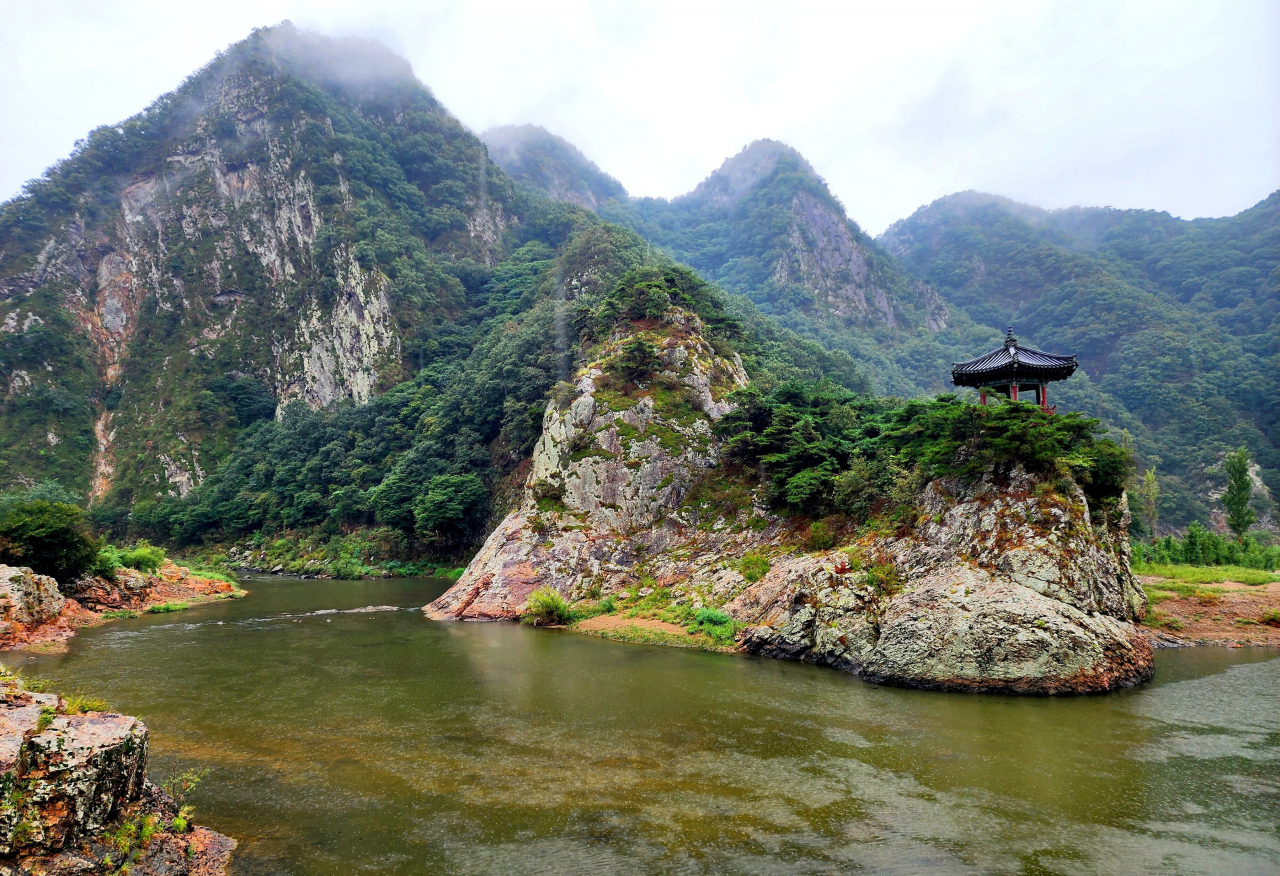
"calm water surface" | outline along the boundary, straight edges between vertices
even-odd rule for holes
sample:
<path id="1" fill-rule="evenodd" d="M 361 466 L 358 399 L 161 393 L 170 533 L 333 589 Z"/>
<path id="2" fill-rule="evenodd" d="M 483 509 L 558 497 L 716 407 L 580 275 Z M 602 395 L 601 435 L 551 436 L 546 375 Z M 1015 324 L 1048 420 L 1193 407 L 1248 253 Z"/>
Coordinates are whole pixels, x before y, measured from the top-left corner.
<path id="1" fill-rule="evenodd" d="M 194 798 L 202 821 L 239 839 L 236 874 L 775 873 L 1139 873 L 1278 874 L 1280 867 L 1280 651 L 1205 649 L 1158 653 L 1156 681 L 1143 689 L 1090 698 L 1034 699 L 930 693 L 875 687 L 839 672 L 789 663 L 630 645 L 507 624 L 434 623 L 416 610 L 449 583 L 431 580 L 354 582 L 263 580 L 246 582 L 250 597 L 86 630 L 65 655 L 25 658 L 26 670 L 145 718 L 152 731 L 153 776 L 194 765 L 211 769 Z M 409 610 L 348 612 L 371 604 Z"/>

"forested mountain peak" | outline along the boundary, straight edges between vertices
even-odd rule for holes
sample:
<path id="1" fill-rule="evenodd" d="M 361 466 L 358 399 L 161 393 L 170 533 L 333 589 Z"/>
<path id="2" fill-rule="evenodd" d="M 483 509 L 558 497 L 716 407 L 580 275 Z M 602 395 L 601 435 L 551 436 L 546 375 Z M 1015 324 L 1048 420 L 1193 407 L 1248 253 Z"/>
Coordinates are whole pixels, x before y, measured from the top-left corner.
<path id="1" fill-rule="evenodd" d="M 621 183 L 605 173 L 572 144 L 540 127 L 533 125 L 510 125 L 490 128 L 482 136 L 493 160 L 513 179 L 531 186 L 556 200 L 571 203 L 594 211 L 608 199 L 627 200 L 628 194 Z"/>
<path id="2" fill-rule="evenodd" d="M 737 154 L 727 159 L 693 190 L 677 199 L 705 203 L 710 206 L 721 208 L 730 207 L 762 181 L 774 170 L 781 158 L 789 159 L 798 171 L 816 177 L 816 173 L 806 159 L 796 150 L 782 142 L 770 139 L 762 139 L 752 142 Z"/>
<path id="3" fill-rule="evenodd" d="M 486 147 L 439 104 L 400 59 L 372 43 L 321 37 L 286 25 L 254 32 L 136 117 L 95 132 L 0 212 L 0 490 L 57 475 L 65 487 L 88 494 L 98 526 L 177 540 L 282 527 L 374 533 L 381 555 L 454 555 L 482 533 L 492 501 L 535 443 L 550 389 L 573 371 L 584 317 L 629 271 L 643 266 L 680 272 L 710 306 L 720 293 L 647 246 L 634 232 L 515 184 L 489 157 Z M 756 374 L 835 378 L 853 387 L 867 384 L 850 359 L 804 342 L 737 302 L 715 325 L 742 338 L 742 358 Z"/>
<path id="4" fill-rule="evenodd" d="M 6 480 L 19 482 L 55 468 L 68 485 L 125 502 L 191 490 L 225 455 L 238 431 L 298 400 L 316 409 L 344 400 L 364 403 L 452 345 L 458 327 L 480 319 L 484 277 L 530 236 L 562 240 L 570 225 L 547 232 L 536 227 L 537 210 L 487 158 L 484 146 L 435 100 L 404 61 L 373 42 L 320 37 L 287 25 L 255 31 L 134 118 L 95 130 L 75 151 L 0 209 L 0 374 L 4 389 L 0 457 Z"/>

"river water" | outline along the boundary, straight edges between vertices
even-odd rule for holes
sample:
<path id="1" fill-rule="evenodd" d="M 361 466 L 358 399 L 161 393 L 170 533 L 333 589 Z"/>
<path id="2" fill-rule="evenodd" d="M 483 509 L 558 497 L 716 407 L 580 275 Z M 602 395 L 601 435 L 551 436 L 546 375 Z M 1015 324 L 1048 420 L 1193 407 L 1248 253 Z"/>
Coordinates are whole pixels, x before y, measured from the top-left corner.
<path id="1" fill-rule="evenodd" d="M 1280 651 L 1208 648 L 1158 652 L 1156 680 L 1142 689 L 1095 697 L 1039 699 L 922 692 L 872 686 L 840 672 L 792 663 L 633 645 L 509 624 L 435 623 L 416 610 L 448 585 L 440 580 L 343 582 L 248 580 L 249 597 L 87 629 L 65 654 L 28 657 L 9 663 L 142 717 L 151 728 L 153 777 L 193 765 L 210 771 L 193 797 L 200 821 L 239 839 L 235 874 L 474 874 L 1137 873 L 1280 874 Z M 378 604 L 402 610 L 349 612 Z"/>

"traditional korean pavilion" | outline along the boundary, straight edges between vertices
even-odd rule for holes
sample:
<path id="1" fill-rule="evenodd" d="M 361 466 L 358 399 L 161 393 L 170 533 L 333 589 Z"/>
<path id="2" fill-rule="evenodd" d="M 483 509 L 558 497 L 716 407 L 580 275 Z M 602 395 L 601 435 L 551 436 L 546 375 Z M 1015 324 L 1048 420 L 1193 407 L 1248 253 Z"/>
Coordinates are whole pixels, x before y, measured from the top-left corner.
<path id="1" fill-rule="evenodd" d="M 979 390 L 982 404 L 986 404 L 987 393 L 999 394 L 1016 401 L 1021 393 L 1034 392 L 1037 404 L 1049 411 L 1046 389 L 1049 382 L 1065 380 L 1079 367 L 1075 356 L 1065 356 L 1044 352 L 1021 346 L 1015 337 L 1010 326 L 1003 347 L 966 362 L 953 364 L 952 371 L 953 383 L 957 386 L 969 386 Z"/>

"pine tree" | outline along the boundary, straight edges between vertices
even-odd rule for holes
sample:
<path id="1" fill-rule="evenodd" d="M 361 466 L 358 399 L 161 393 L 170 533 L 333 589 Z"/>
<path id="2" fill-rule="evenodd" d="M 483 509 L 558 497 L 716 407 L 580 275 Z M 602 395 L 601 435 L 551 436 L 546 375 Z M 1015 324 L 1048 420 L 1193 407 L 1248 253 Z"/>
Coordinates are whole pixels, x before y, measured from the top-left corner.
<path id="1" fill-rule="evenodd" d="M 1236 452 L 1226 454 L 1224 464 L 1228 479 L 1228 487 L 1221 500 L 1226 509 L 1228 526 L 1241 542 L 1256 518 L 1250 504 L 1253 488 L 1252 480 L 1249 473 L 1250 460 L 1247 448 L 1241 447 Z"/>

